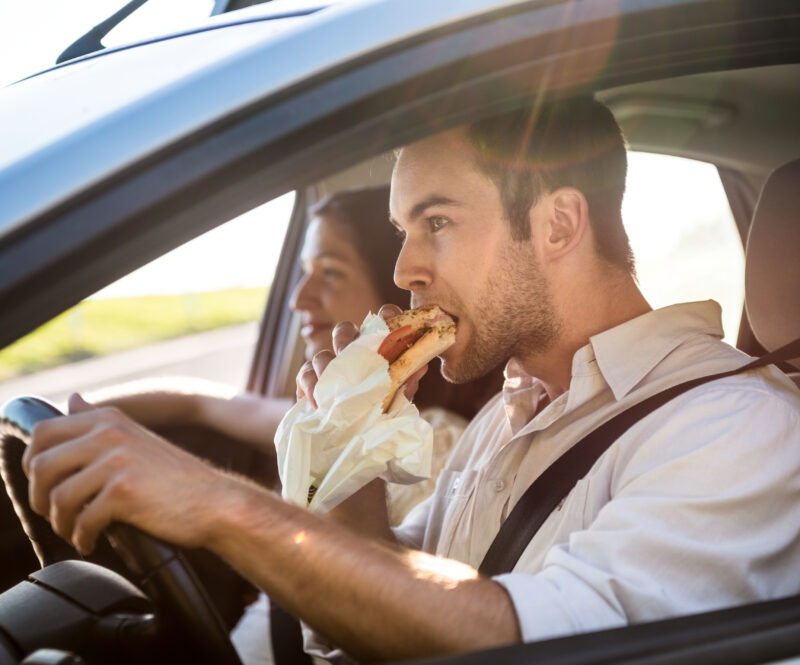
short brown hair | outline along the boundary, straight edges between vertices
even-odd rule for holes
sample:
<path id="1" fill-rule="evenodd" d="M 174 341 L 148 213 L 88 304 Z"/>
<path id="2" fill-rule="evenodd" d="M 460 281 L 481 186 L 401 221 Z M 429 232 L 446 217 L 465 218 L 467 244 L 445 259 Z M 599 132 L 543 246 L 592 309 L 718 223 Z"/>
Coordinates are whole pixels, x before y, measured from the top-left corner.
<path id="1" fill-rule="evenodd" d="M 607 262 L 635 274 L 634 261 L 627 235 L 622 224 L 621 209 L 627 166 L 625 143 L 619 126 L 608 108 L 591 97 L 579 97 L 528 106 L 510 112 L 476 121 L 467 127 L 467 137 L 477 153 L 477 165 L 498 187 L 506 216 L 512 228 L 512 236 L 519 241 L 530 237 L 529 210 L 541 196 L 562 186 L 574 187 L 582 192 L 587 201 L 598 252 Z"/>

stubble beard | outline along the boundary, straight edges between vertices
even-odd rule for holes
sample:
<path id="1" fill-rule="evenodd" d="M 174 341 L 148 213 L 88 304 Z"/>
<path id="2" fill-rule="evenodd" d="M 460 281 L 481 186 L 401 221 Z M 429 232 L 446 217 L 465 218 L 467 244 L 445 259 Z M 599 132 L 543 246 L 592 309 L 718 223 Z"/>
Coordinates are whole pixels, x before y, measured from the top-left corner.
<path id="1" fill-rule="evenodd" d="M 547 282 L 532 251 L 516 249 L 501 263 L 504 267 L 500 273 L 492 276 L 473 301 L 475 305 L 470 317 L 473 329 L 471 337 L 457 361 L 443 362 L 441 371 L 445 379 L 454 383 L 464 383 L 485 375 L 504 364 L 511 358 L 543 353 L 552 347 L 560 334 L 562 326 L 554 307 Z"/>

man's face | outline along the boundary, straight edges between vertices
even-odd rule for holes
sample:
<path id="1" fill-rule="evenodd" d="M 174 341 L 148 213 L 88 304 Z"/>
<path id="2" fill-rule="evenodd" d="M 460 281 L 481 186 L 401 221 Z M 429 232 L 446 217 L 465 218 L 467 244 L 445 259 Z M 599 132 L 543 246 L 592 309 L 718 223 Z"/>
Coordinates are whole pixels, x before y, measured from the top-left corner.
<path id="1" fill-rule="evenodd" d="M 551 345 L 559 329 L 545 279 L 536 256 L 533 241 L 514 242 L 503 210 L 498 189 L 475 165 L 473 150 L 459 129 L 429 138 L 404 148 L 400 154 L 393 174 L 390 205 L 392 220 L 406 237 L 396 266 L 395 280 L 399 287 L 412 291 L 412 305 L 437 304 L 459 320 L 456 344 L 442 355 L 442 374 L 449 380 L 460 383 L 487 373 L 513 356 L 524 357 L 544 350 Z"/>

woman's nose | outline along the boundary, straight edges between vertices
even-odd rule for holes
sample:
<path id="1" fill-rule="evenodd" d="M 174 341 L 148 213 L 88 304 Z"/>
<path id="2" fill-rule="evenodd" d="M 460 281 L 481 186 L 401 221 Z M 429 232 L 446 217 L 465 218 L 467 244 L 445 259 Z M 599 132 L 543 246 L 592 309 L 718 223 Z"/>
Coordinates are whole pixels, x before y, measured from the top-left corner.
<path id="1" fill-rule="evenodd" d="M 290 308 L 294 311 L 301 311 L 311 309 L 317 300 L 311 276 L 305 273 L 293 290 L 290 300 Z"/>

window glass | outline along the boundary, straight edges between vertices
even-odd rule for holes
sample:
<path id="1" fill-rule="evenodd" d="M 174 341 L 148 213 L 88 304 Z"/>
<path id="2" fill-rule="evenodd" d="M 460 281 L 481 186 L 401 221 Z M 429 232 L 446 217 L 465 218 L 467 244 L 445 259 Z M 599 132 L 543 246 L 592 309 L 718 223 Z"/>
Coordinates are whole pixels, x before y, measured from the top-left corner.
<path id="1" fill-rule="evenodd" d="M 127 4 L 126 0 L 81 0 L 77 2 L 66 2 L 62 0 L 48 0 L 10 1 L 0 3 L 0 87 L 55 65 L 58 57 L 67 47 L 92 28 L 110 17 Z M 214 7 L 214 0 L 150 0 L 136 10 L 113 29 L 102 41 L 104 46 L 115 46 L 190 26 L 209 16 Z"/>
<path id="2" fill-rule="evenodd" d="M 631 152 L 629 156 L 629 169 L 623 208 L 623 218 L 635 257 L 640 286 L 645 296 L 654 308 L 682 302 L 713 299 L 722 306 L 725 341 L 735 345 L 742 311 L 744 295 L 744 251 L 738 231 L 716 168 L 712 165 L 694 160 L 655 154 Z"/>
<path id="3" fill-rule="evenodd" d="M 258 207 L 168 253 L 115 282 L 0 352 L 0 402 L 21 394 L 36 394 L 60 403 L 74 391 L 89 393 L 147 377 L 191 377 L 211 380 L 241 389 L 246 381 L 264 307 L 293 207 L 294 194 L 288 194 Z"/>

